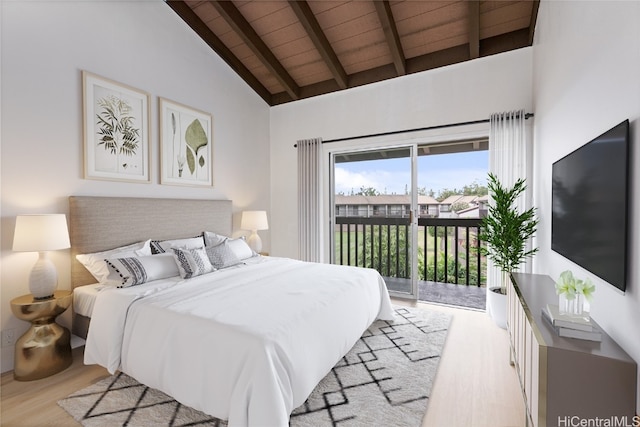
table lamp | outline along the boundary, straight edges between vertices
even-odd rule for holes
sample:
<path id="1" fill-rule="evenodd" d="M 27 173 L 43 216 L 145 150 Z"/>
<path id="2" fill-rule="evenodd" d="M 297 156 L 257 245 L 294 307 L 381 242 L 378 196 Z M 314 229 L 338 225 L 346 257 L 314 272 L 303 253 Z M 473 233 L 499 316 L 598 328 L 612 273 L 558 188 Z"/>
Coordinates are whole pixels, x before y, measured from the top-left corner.
<path id="1" fill-rule="evenodd" d="M 268 226 L 267 215 L 266 211 L 243 211 L 241 221 L 241 229 L 250 230 L 251 234 L 248 239 L 247 242 L 251 249 L 260 254 L 262 247 L 262 242 L 260 237 L 257 233 L 258 230 L 267 230 Z"/>
<path id="2" fill-rule="evenodd" d="M 65 249 L 71 247 L 65 214 L 36 214 L 34 215 L 17 215 L 13 245 L 13 251 L 26 252 L 38 252 L 40 256 L 29 274 L 29 288 L 36 301 L 53 297 L 57 284 L 57 272 L 55 266 L 48 257 L 47 251 Z"/>

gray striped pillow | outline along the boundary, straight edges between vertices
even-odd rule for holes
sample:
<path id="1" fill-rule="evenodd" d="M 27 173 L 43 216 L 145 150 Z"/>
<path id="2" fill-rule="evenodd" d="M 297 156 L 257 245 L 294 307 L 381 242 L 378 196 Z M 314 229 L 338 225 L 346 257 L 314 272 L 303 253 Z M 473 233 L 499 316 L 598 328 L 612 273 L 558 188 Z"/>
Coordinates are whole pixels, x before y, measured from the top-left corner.
<path id="1" fill-rule="evenodd" d="M 190 278 L 215 271 L 215 269 L 211 263 L 204 248 L 192 249 L 185 249 L 171 248 L 181 276 L 184 280 Z"/>

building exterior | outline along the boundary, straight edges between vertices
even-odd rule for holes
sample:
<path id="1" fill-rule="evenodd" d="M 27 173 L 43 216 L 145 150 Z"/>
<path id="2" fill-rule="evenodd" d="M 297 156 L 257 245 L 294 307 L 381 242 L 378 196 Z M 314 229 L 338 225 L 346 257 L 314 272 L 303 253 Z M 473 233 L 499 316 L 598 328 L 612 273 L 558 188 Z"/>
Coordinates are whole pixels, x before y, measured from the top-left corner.
<path id="1" fill-rule="evenodd" d="M 378 195 L 374 196 L 354 195 L 335 195 L 335 215 L 341 217 L 410 217 L 411 195 Z M 472 218 L 486 215 L 488 196 L 473 196 L 453 195 L 440 202 L 431 196 L 418 195 L 419 218 L 452 218 L 459 217 Z M 456 206 L 469 206 L 461 210 L 455 210 Z"/>

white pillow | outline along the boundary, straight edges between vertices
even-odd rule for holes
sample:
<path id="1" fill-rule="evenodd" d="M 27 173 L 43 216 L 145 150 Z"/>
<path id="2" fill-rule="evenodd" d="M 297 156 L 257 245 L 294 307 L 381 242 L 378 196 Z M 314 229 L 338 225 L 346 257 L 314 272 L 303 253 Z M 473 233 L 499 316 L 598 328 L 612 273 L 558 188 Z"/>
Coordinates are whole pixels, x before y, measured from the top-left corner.
<path id="1" fill-rule="evenodd" d="M 160 241 L 154 240 L 150 242 L 152 253 L 156 254 L 168 252 L 170 248 L 193 249 L 204 248 L 205 244 L 202 236 L 191 238 L 176 239 Z"/>
<path id="2" fill-rule="evenodd" d="M 178 276 L 179 272 L 178 267 L 172 254 L 161 254 L 136 257 L 104 259 L 109 269 L 109 274 L 108 278 L 104 284 L 119 287 L 126 287 L 138 285 L 155 280 L 171 277 Z"/>
<path id="3" fill-rule="evenodd" d="M 99 283 L 106 281 L 109 275 L 109 270 L 104 259 L 132 257 L 151 255 L 150 240 L 149 240 L 128 245 L 105 251 L 87 254 L 80 254 L 76 255 L 76 259 L 90 272 Z"/>
<path id="4" fill-rule="evenodd" d="M 224 242 L 229 244 L 229 246 L 235 255 L 238 259 L 243 260 L 258 255 L 249 247 L 244 238 L 238 238 L 236 239 L 228 239 Z"/>
<path id="5" fill-rule="evenodd" d="M 183 279 L 187 279 L 215 271 L 215 269 L 211 263 L 204 248 L 192 249 L 187 249 L 171 248 L 181 276 Z"/>
<path id="6" fill-rule="evenodd" d="M 215 246 L 222 244 L 229 237 L 208 231 L 205 231 L 203 234 L 205 245 L 206 247 Z"/>

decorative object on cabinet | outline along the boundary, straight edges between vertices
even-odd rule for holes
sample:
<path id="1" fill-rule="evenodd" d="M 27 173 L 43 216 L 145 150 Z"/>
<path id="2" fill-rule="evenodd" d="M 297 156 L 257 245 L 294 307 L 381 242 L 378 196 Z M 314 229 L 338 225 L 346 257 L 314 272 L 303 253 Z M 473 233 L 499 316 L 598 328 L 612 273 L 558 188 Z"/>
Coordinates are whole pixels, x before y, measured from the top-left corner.
<path id="1" fill-rule="evenodd" d="M 489 290 L 487 300 L 488 310 L 497 325 L 506 329 L 506 288 L 508 284 L 509 274 L 528 258 L 533 256 L 539 248 L 528 249 L 527 245 L 530 239 L 535 233 L 538 221 L 535 215 L 535 208 L 530 208 L 520 213 L 515 205 L 516 200 L 526 190 L 525 179 L 518 179 L 511 188 L 504 187 L 493 173 L 488 174 L 488 188 L 493 203 L 490 203 L 488 215 L 482 219 L 479 240 L 486 242 L 486 246 L 481 248 L 482 253 L 490 258 L 502 271 L 500 287 L 493 286 Z"/>
<path id="2" fill-rule="evenodd" d="M 584 299 L 591 302 L 595 287 L 589 278 L 583 280 L 575 278 L 570 270 L 566 270 L 560 274 L 559 278 L 555 285 L 556 292 L 559 297 L 559 303 L 558 305 L 560 313 L 572 315 L 582 315 L 584 308 Z"/>
<path id="3" fill-rule="evenodd" d="M 160 122 L 161 184 L 169 184 L 213 187 L 213 120 L 211 114 L 206 113 L 164 98 L 159 98 Z"/>
<path id="4" fill-rule="evenodd" d="M 594 328 L 602 333 L 600 342 L 563 337 L 557 334 L 550 322 L 543 318 L 543 309 L 554 304 L 557 299 L 554 282 L 549 276 L 536 274 L 512 273 L 508 294 L 508 316 L 507 321 L 512 360 L 519 377 L 524 399 L 528 425 L 535 427 L 548 427 L 569 424 L 570 420 L 626 418 L 631 421 L 635 413 L 637 364 L 623 349 L 594 322 Z"/>
<path id="5" fill-rule="evenodd" d="M 14 378 L 19 381 L 29 381 L 44 378 L 64 370 L 72 364 L 72 357 L 69 330 L 57 324 L 54 319 L 62 313 L 72 304 L 72 291 L 55 291 L 54 295 L 46 300 L 36 300 L 30 295 L 25 295 L 11 300 L 11 309 L 15 316 L 21 320 L 29 321 L 31 325 L 25 334 L 17 340 L 15 348 L 15 355 Z"/>
<path id="6" fill-rule="evenodd" d="M 57 286 L 57 272 L 55 266 L 48 257 L 48 251 L 66 249 L 70 247 L 70 242 L 66 218 L 65 214 L 36 214 L 32 215 L 17 215 L 13 243 L 13 251 L 26 252 L 39 252 L 39 257 L 29 274 L 29 289 L 34 299 L 39 300 L 47 299 L 52 297 Z"/>
<path id="7" fill-rule="evenodd" d="M 554 326 L 586 331 L 593 331 L 594 326 L 588 312 L 584 312 L 580 315 L 574 315 L 561 312 L 557 304 L 548 304 L 542 308 L 542 312 L 552 324 Z"/>
<path id="8" fill-rule="evenodd" d="M 143 182 L 150 183 L 149 160 L 149 95 L 145 92 L 91 73 L 82 71 L 83 87 L 84 151 L 84 178 Z"/>
<path id="9" fill-rule="evenodd" d="M 260 237 L 257 233 L 258 230 L 268 230 L 268 223 L 266 211 L 242 211 L 241 225 L 240 228 L 244 230 L 250 230 L 251 234 L 248 239 L 247 242 L 253 251 L 260 253 L 262 249 L 262 242 Z"/>

